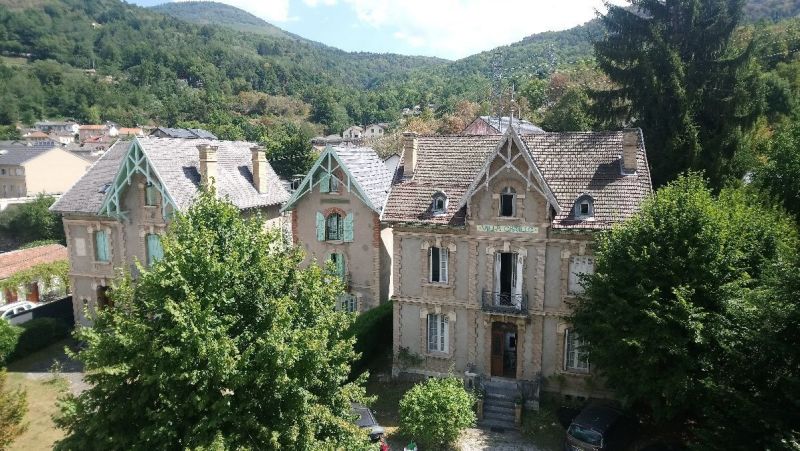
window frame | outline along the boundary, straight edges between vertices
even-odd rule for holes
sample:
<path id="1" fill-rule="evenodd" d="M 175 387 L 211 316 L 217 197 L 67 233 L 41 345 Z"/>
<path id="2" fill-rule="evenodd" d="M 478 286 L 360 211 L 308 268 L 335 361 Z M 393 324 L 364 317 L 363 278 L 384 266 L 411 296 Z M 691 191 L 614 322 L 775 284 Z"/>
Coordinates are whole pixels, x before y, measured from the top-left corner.
<path id="1" fill-rule="evenodd" d="M 428 282 L 434 284 L 449 284 L 449 248 L 442 246 L 432 246 L 428 248 L 428 266 L 429 270 L 428 275 Z M 436 270 L 437 280 L 434 280 L 434 270 Z M 434 260 L 438 260 L 436 265 L 434 265 Z"/>
<path id="2" fill-rule="evenodd" d="M 436 192 L 433 196 L 431 207 L 432 214 L 435 216 L 444 215 L 447 213 L 448 201 L 447 196 L 441 192 Z M 438 204 L 441 203 L 441 206 Z"/>
<path id="3" fill-rule="evenodd" d="M 343 241 L 344 229 L 343 218 L 339 213 L 334 212 L 325 217 L 325 241 Z M 336 236 L 334 236 L 330 233 L 334 230 L 333 229 L 330 222 L 335 218 L 336 218 L 336 231 L 335 229 Z"/>
<path id="4" fill-rule="evenodd" d="M 426 327 L 426 348 L 428 353 L 448 354 L 450 349 L 449 336 L 449 315 L 442 313 L 429 313 L 426 318 L 427 322 Z"/>
<path id="5" fill-rule="evenodd" d="M 587 343 L 578 336 L 572 329 L 565 329 L 564 334 L 564 361 L 563 365 L 564 371 L 580 373 L 586 373 L 590 372 L 591 366 L 588 351 L 584 349 Z"/>
<path id="6" fill-rule="evenodd" d="M 576 219 L 591 219 L 594 215 L 594 211 L 593 198 L 587 194 L 583 194 L 576 199 L 573 209 L 573 213 Z M 586 208 L 586 213 L 583 212 L 584 205 Z"/>
<path id="7" fill-rule="evenodd" d="M 144 189 L 145 191 L 145 206 L 153 207 L 158 205 L 158 190 L 152 182 L 147 182 Z"/>
<path id="8" fill-rule="evenodd" d="M 594 274 L 594 257 L 586 255 L 570 256 L 569 263 L 568 272 L 567 291 L 568 295 L 577 296 L 585 294 L 585 288 L 581 283 L 581 279 L 583 275 L 590 275 Z M 591 270 L 588 271 L 577 271 L 579 265 L 587 267 Z"/>
<path id="9" fill-rule="evenodd" d="M 515 190 L 511 187 L 505 187 L 500 193 L 498 209 L 498 217 L 509 218 L 516 217 L 517 210 L 516 205 L 517 195 Z M 504 199 L 506 199 L 511 198 L 507 201 L 510 202 L 510 214 L 504 214 Z"/>

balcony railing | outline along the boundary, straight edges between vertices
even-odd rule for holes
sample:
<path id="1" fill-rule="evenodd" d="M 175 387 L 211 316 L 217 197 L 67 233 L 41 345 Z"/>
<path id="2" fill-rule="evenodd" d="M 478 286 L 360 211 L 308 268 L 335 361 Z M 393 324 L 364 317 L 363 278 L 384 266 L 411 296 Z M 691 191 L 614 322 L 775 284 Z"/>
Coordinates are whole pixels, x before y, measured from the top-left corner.
<path id="1" fill-rule="evenodd" d="M 516 294 L 504 292 L 494 292 L 483 289 L 482 302 L 482 307 L 484 311 L 504 313 L 526 313 L 528 308 L 527 303 L 527 296 L 524 294 Z"/>

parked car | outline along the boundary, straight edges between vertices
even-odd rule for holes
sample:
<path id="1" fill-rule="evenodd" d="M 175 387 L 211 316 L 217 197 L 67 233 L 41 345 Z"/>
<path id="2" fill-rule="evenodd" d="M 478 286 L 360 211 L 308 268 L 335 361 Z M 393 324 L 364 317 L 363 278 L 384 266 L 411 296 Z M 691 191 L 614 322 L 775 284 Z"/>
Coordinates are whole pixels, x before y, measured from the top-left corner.
<path id="1" fill-rule="evenodd" d="M 573 419 L 567 430 L 564 451 L 624 451 L 635 437 L 637 426 L 636 422 L 624 414 L 621 410 L 609 405 L 599 404 L 589 404 Z"/>
<path id="2" fill-rule="evenodd" d="M 359 417 L 357 418 L 356 425 L 369 431 L 370 440 L 374 442 L 379 441 L 384 436 L 385 432 L 384 428 L 379 425 L 372 412 L 369 408 L 360 404 L 353 403 L 351 404 L 352 412 Z"/>
<path id="3" fill-rule="evenodd" d="M 0 315 L 3 319 L 8 320 L 18 315 L 30 310 L 34 308 L 34 305 L 30 302 L 24 301 L 20 301 L 0 306 Z"/>

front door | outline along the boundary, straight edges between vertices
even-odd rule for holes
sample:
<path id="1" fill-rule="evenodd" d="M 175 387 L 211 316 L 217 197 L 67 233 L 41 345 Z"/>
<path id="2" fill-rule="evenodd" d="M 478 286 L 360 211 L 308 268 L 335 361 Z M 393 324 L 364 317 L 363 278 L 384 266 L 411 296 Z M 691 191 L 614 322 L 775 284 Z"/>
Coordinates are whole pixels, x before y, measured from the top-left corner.
<path id="1" fill-rule="evenodd" d="M 517 366 L 517 327 L 513 324 L 496 322 L 492 323 L 491 344 L 491 375 L 495 377 L 515 378 Z"/>

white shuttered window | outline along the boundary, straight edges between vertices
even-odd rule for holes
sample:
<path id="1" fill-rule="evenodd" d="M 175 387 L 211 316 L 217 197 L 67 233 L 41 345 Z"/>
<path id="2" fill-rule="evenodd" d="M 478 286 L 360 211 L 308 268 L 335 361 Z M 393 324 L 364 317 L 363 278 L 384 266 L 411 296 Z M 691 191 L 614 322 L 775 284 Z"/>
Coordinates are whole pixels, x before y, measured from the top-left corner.
<path id="1" fill-rule="evenodd" d="M 569 270 L 568 293 L 578 295 L 583 294 L 585 290 L 582 284 L 582 274 L 590 275 L 594 273 L 594 258 L 589 256 L 576 256 L 571 258 Z"/>
<path id="2" fill-rule="evenodd" d="M 438 352 L 447 353 L 449 349 L 449 317 L 445 314 L 430 314 L 427 316 L 428 326 L 428 352 Z"/>

